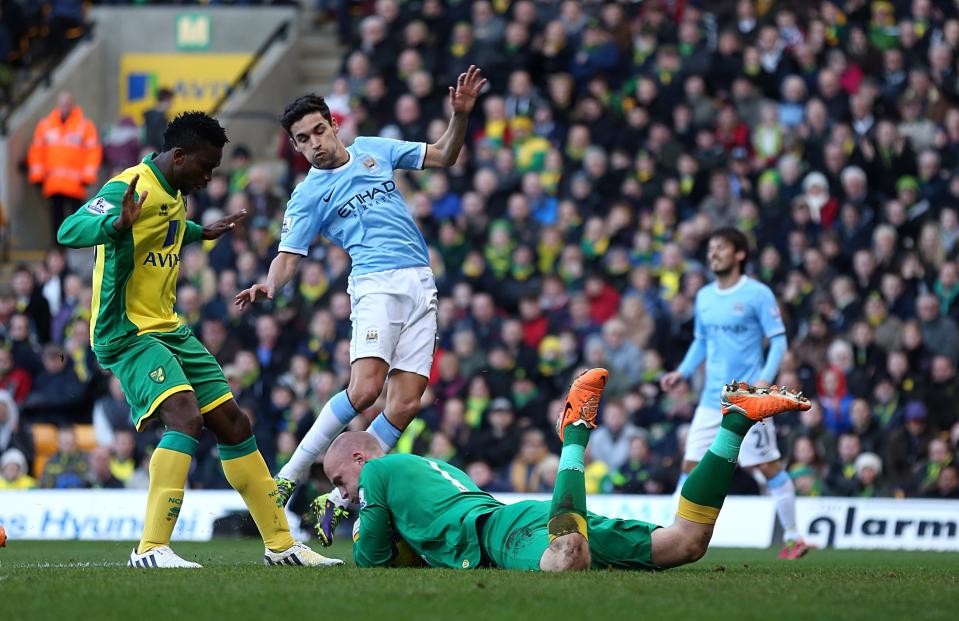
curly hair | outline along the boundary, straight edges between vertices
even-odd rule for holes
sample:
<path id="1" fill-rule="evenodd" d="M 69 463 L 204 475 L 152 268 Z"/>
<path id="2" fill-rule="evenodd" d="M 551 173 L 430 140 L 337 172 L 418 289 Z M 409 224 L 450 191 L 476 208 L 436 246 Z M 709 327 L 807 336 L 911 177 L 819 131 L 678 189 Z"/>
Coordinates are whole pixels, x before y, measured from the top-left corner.
<path id="1" fill-rule="evenodd" d="M 164 133 L 163 151 L 168 151 L 178 147 L 188 152 L 195 151 L 207 146 L 221 148 L 229 142 L 224 129 L 217 120 L 203 112 L 195 111 L 180 113 L 168 125 Z"/>

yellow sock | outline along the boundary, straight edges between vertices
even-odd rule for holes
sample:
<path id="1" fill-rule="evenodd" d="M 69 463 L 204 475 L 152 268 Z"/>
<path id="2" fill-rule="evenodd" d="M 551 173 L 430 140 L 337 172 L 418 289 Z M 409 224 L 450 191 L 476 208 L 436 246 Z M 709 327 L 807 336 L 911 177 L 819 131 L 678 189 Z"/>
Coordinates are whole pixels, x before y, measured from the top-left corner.
<path id="1" fill-rule="evenodd" d="M 277 487 L 256 445 L 255 437 L 251 436 L 248 440 L 236 445 L 219 445 L 220 456 L 225 476 L 229 482 L 242 496 L 267 548 L 273 551 L 283 551 L 294 545 L 284 509 L 280 502 Z"/>
<path id="2" fill-rule="evenodd" d="M 167 431 L 164 435 L 151 458 L 149 469 L 150 481 L 143 533 L 137 551 L 140 555 L 153 548 L 168 545 L 178 517 L 184 496 L 184 486 L 193 455 L 198 445 L 197 440 L 188 435 L 173 431 Z"/>

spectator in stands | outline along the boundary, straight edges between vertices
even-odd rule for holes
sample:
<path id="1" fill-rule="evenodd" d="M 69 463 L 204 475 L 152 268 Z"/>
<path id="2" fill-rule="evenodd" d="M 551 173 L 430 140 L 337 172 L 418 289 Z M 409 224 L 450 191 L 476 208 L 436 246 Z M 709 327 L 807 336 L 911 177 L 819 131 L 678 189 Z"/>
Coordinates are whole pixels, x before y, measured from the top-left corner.
<path id="1" fill-rule="evenodd" d="M 945 467 L 940 471 L 935 488 L 929 491 L 925 495 L 926 498 L 941 499 L 959 499 L 959 466 L 952 464 Z"/>
<path id="2" fill-rule="evenodd" d="M 857 471 L 856 467 L 857 459 L 862 452 L 858 436 L 848 433 L 843 433 L 839 438 L 838 443 L 837 460 L 830 465 L 825 478 L 826 489 L 829 494 L 839 496 L 850 496 L 857 495 L 858 487 Z"/>
<path id="3" fill-rule="evenodd" d="M 85 3 L 81 0 L 50 0 L 49 5 L 49 24 L 50 32 L 47 40 L 48 44 L 48 51 L 54 58 L 58 58 L 66 49 L 66 41 L 77 38 L 81 34 L 85 24 Z"/>
<path id="4" fill-rule="evenodd" d="M 108 382 L 108 393 L 96 400 L 93 406 L 92 418 L 97 444 L 101 446 L 110 446 L 114 444 L 117 434 L 122 431 L 130 431 L 134 430 L 130 415 L 130 408 L 122 391 L 119 380 L 115 376 L 111 376 Z"/>
<path id="5" fill-rule="evenodd" d="M 110 470 L 113 475 L 125 485 L 131 480 L 136 469 L 135 452 L 136 445 L 134 431 L 130 430 L 118 430 L 114 435 L 114 440 L 111 446 Z"/>
<path id="6" fill-rule="evenodd" d="M 628 421 L 626 412 L 621 402 L 617 401 L 608 401 L 604 404 L 601 418 L 602 423 L 596 431 L 591 436 L 591 443 L 593 454 L 606 463 L 611 471 L 620 470 L 630 457 L 631 442 L 634 437 L 644 435 L 645 432 Z"/>
<path id="7" fill-rule="evenodd" d="M 34 453 L 34 443 L 29 425 L 21 425 L 19 409 L 11 394 L 7 390 L 0 389 L 0 454 L 10 449 L 18 449 L 28 462 L 32 464 Z"/>
<path id="8" fill-rule="evenodd" d="M 860 453 L 855 462 L 855 470 L 856 474 L 854 491 L 854 495 L 860 497 L 872 497 L 889 495 L 888 486 L 884 485 L 881 480 L 882 470 L 882 460 L 876 453 Z"/>
<path id="9" fill-rule="evenodd" d="M 959 361 L 959 329 L 951 317 L 942 315 L 939 300 L 934 294 L 927 294 L 920 297 L 916 306 L 918 318 L 922 327 L 923 339 L 934 354 L 941 355 L 952 361 Z"/>
<path id="10" fill-rule="evenodd" d="M 914 478 L 912 489 L 916 495 L 926 495 L 937 487 L 940 474 L 943 469 L 955 463 L 955 458 L 945 439 L 937 437 L 932 439 L 929 444 L 927 459 L 917 464 L 914 470 Z"/>
<path id="11" fill-rule="evenodd" d="M 156 100 L 154 105 L 144 112 L 144 145 L 154 151 L 159 152 L 163 150 L 163 135 L 169 121 L 168 117 L 173 104 L 174 94 L 169 88 L 161 87 L 156 92 Z"/>
<path id="12" fill-rule="evenodd" d="M 87 481 L 85 487 L 96 489 L 122 489 L 124 486 L 122 482 L 114 476 L 111 470 L 111 455 L 109 447 L 97 447 L 90 452 L 88 457 L 89 461 L 89 465 L 87 475 Z"/>
<path id="13" fill-rule="evenodd" d="M 76 434 L 72 427 L 63 427 L 57 431 L 57 452 L 49 458 L 45 465 L 39 483 L 39 488 L 72 489 L 85 487 L 89 468 L 89 463 L 86 455 L 79 450 Z"/>
<path id="14" fill-rule="evenodd" d="M 59 345 L 50 344 L 44 348 L 42 356 L 43 371 L 37 376 L 30 394 L 23 405 L 32 422 L 50 422 L 61 424 L 79 422 L 83 416 L 80 408 L 86 396 L 86 386 L 81 383 L 72 367 L 68 365 L 63 349 Z"/>
<path id="15" fill-rule="evenodd" d="M 630 439 L 628 457 L 625 463 L 612 476 L 615 492 L 620 493 L 645 494 L 662 494 L 667 492 L 667 482 L 663 480 L 661 469 L 657 469 L 655 458 L 649 448 L 648 440 L 645 435 L 635 435 Z"/>
<path id="16" fill-rule="evenodd" d="M 859 398 L 854 400 L 850 408 L 851 427 L 850 432 L 857 437 L 863 450 L 870 452 L 877 452 L 880 448 L 882 440 L 882 431 L 872 411 L 869 402 L 865 399 Z"/>
<path id="17" fill-rule="evenodd" d="M 0 388 L 13 396 L 14 400 L 17 404 L 22 404 L 26 399 L 31 389 L 32 383 L 32 378 L 29 372 L 15 365 L 14 357 L 10 349 L 4 344 L 0 349 Z"/>
<path id="18" fill-rule="evenodd" d="M 511 491 L 509 486 L 496 478 L 494 473 L 487 462 L 480 460 L 467 463 L 465 470 L 469 477 L 483 490 L 490 493 L 505 492 Z"/>
<path id="19" fill-rule="evenodd" d="M 474 441 L 469 453 L 475 458 L 485 461 L 496 471 L 502 470 L 510 461 L 515 454 L 519 444 L 517 435 L 517 431 L 513 425 L 514 418 L 513 407 L 509 399 L 499 397 L 492 401 L 484 418 L 485 428 L 473 435 Z"/>
<path id="20" fill-rule="evenodd" d="M 48 198 L 51 211 L 51 234 L 55 244 L 57 230 L 65 218 L 79 208 L 87 197 L 88 187 L 96 181 L 102 156 L 102 150 L 95 126 L 84 114 L 70 93 L 64 92 L 58 96 L 57 107 L 37 125 L 28 154 L 29 178 L 30 183 L 41 185 L 44 197 Z"/>
<path id="21" fill-rule="evenodd" d="M 42 370 L 41 355 L 41 345 L 28 316 L 21 313 L 15 313 L 10 320 L 8 334 L 11 352 L 15 366 L 23 369 L 34 377 L 34 386 L 37 374 Z"/>
<path id="22" fill-rule="evenodd" d="M 890 435 L 885 450 L 886 456 L 884 461 L 887 467 L 888 481 L 898 490 L 904 493 L 912 489 L 912 479 L 914 471 L 918 464 L 927 457 L 929 444 L 932 434 L 927 425 L 927 409 L 921 401 L 911 401 L 905 406 L 903 426 L 894 430 Z"/>
<path id="23" fill-rule="evenodd" d="M 23 313 L 30 321 L 30 330 L 36 336 L 40 343 L 48 343 L 50 338 L 51 313 L 49 303 L 37 286 L 32 272 L 26 265 L 19 265 L 15 270 L 11 280 L 11 284 L 16 300 L 18 312 Z"/>
<path id="24" fill-rule="evenodd" d="M 544 480 L 545 468 L 543 462 L 550 456 L 543 431 L 535 428 L 529 428 L 521 433 L 518 453 L 508 466 L 508 477 L 512 492 L 525 493 L 542 492 L 547 490 L 549 482 Z"/>
<path id="25" fill-rule="evenodd" d="M 16 448 L 10 448 L 0 454 L 0 490 L 30 489 L 36 487 L 37 483 L 28 473 L 28 463 L 26 458 L 22 452 Z"/>

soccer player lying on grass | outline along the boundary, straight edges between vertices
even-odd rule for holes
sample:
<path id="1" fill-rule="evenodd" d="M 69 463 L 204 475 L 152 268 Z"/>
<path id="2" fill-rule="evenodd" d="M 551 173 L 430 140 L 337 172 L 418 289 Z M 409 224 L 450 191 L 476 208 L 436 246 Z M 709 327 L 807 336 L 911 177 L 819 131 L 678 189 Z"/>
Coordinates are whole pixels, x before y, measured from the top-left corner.
<path id="1" fill-rule="evenodd" d="M 785 411 L 809 409 L 811 403 L 801 395 L 775 387 L 760 389 L 736 382 L 722 389 L 722 427 L 709 450 L 686 480 L 675 522 L 666 528 L 636 520 L 613 519 L 587 512 L 584 473 L 584 453 L 608 375 L 605 369 L 591 369 L 575 379 L 569 391 L 565 412 L 558 425 L 563 447 L 552 501 L 525 501 L 506 506 L 478 488 L 461 470 L 442 462 L 406 454 L 384 455 L 374 437 L 362 432 L 347 432 L 335 439 L 323 462 L 327 475 L 346 497 L 361 506 L 354 538 L 354 561 L 361 567 L 409 565 L 418 555 L 428 566 L 466 569 L 484 566 L 528 570 L 561 571 L 594 568 L 655 569 L 674 567 L 699 560 L 705 553 L 734 472 L 743 437 L 756 422 Z"/>

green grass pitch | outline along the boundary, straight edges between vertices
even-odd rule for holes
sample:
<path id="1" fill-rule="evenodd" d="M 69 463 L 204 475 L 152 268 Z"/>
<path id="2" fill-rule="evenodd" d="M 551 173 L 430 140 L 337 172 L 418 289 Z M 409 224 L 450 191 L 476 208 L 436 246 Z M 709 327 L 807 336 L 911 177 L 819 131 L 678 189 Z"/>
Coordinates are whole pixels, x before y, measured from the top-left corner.
<path id="1" fill-rule="evenodd" d="M 243 619 L 292 620 L 452 620 L 480 619 L 487 621 L 543 619 L 560 620 L 637 619 L 717 619 L 774 621 L 852 619 L 915 621 L 921 619 L 955 619 L 959 608 L 959 553 L 817 551 L 799 562 L 779 562 L 773 550 L 715 549 L 695 565 L 664 572 L 595 571 L 580 574 L 550 575 L 493 570 L 361 570 L 352 566 L 322 570 L 261 566 L 262 546 L 257 541 L 219 539 L 208 543 L 175 543 L 175 549 L 184 557 L 205 564 L 203 571 L 133 571 L 123 566 L 132 544 L 121 542 L 47 542 L 11 541 L 0 553 L 0 620 L 20 621 L 53 619 L 230 621 Z M 348 541 L 334 547 L 329 554 L 349 558 Z"/>

